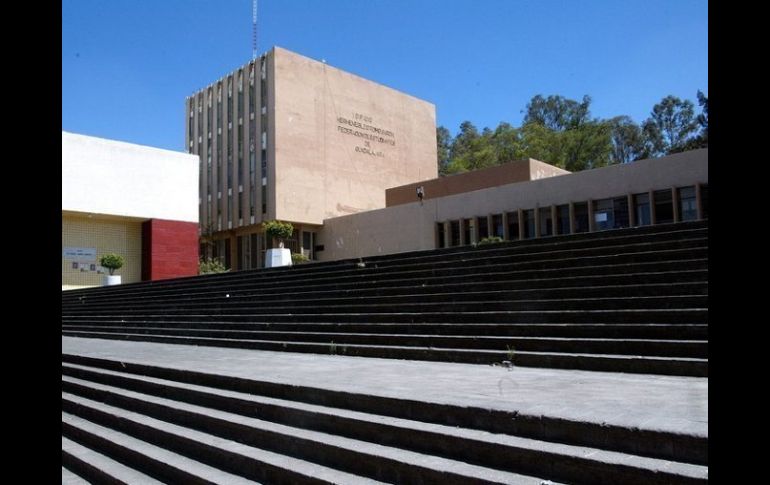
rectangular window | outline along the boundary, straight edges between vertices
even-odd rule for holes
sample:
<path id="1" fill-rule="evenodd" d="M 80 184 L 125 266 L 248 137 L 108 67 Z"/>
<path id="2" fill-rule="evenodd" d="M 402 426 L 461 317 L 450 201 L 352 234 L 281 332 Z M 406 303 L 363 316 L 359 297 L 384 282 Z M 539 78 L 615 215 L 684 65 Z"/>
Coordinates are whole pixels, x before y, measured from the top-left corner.
<path id="1" fill-rule="evenodd" d="M 464 219 L 464 238 L 465 244 L 472 244 L 474 241 L 473 237 L 474 231 L 474 218 Z"/>
<path id="2" fill-rule="evenodd" d="M 589 231 L 588 209 L 588 202 L 579 202 L 573 204 L 574 210 L 574 221 L 575 233 L 581 233 Z"/>
<path id="3" fill-rule="evenodd" d="M 523 210 L 524 226 L 524 239 L 529 239 L 535 237 L 535 222 L 534 209 Z"/>
<path id="4" fill-rule="evenodd" d="M 444 223 L 442 222 L 438 222 L 437 225 L 437 248 L 441 248 L 445 247 L 445 243 L 446 239 L 445 234 L 445 230 Z"/>
<path id="5" fill-rule="evenodd" d="M 236 259 L 237 265 L 235 269 L 240 270 L 245 269 L 244 264 L 244 250 L 243 252 L 244 244 L 244 238 L 241 236 L 237 236 L 236 241 L 237 255 Z"/>
<path id="6" fill-rule="evenodd" d="M 651 220 L 649 198 L 649 194 L 647 193 L 633 194 L 635 216 L 637 226 L 645 226 L 651 224 Z"/>
<path id="7" fill-rule="evenodd" d="M 670 189 L 661 190 L 655 191 L 653 195 L 654 197 L 655 208 L 656 224 L 670 223 L 674 221 L 673 214 L 672 194 Z"/>
<path id="8" fill-rule="evenodd" d="M 503 219 L 502 214 L 494 214 L 492 217 L 493 228 L 492 226 L 493 235 L 504 239 L 504 234 Z"/>
<path id="9" fill-rule="evenodd" d="M 478 217 L 478 235 L 479 241 L 485 238 L 489 237 L 488 220 L 486 216 Z"/>
<path id="10" fill-rule="evenodd" d="M 681 221 L 697 220 L 697 210 L 695 190 L 694 186 L 680 187 L 677 192 L 679 197 L 680 217 Z"/>
<path id="11" fill-rule="evenodd" d="M 460 246 L 460 227 L 459 220 L 450 221 L 451 242 L 451 246 Z"/>
<path id="12" fill-rule="evenodd" d="M 259 259 L 258 255 L 260 254 L 260 249 L 258 243 L 258 234 L 254 233 L 250 235 L 251 255 L 252 253 L 250 269 L 254 269 L 259 267 Z"/>
<path id="13" fill-rule="evenodd" d="M 230 240 L 231 239 L 227 238 L 223 240 L 224 246 L 224 263 L 226 268 L 232 268 L 232 267 L 230 241 Z"/>
<path id="14" fill-rule="evenodd" d="M 518 211 L 514 212 L 507 212 L 508 220 L 508 226 L 509 240 L 514 241 L 519 239 L 519 226 Z"/>
<path id="15" fill-rule="evenodd" d="M 613 199 L 593 200 L 593 208 L 594 226 L 597 231 L 610 229 L 614 227 L 614 222 Z"/>
<path id="16" fill-rule="evenodd" d="M 541 237 L 545 236 L 549 236 L 553 234 L 552 227 L 552 216 L 550 207 L 542 207 L 538 209 L 539 217 L 539 232 Z"/>
<path id="17" fill-rule="evenodd" d="M 557 225 L 558 234 L 570 234 L 569 204 L 565 204 L 557 206 L 557 220 L 556 227 Z"/>
<path id="18" fill-rule="evenodd" d="M 617 197 L 613 199 L 613 215 L 614 223 L 613 228 L 626 228 L 630 226 L 629 220 L 628 205 L 628 197 Z"/>

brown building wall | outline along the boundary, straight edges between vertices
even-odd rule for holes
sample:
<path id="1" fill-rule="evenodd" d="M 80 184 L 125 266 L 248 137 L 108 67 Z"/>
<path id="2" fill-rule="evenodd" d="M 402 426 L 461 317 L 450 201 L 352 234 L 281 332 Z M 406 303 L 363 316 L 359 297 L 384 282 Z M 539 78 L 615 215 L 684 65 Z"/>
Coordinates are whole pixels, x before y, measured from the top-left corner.
<path id="1" fill-rule="evenodd" d="M 534 159 L 526 159 L 510 162 L 500 166 L 412 183 L 397 187 L 386 189 L 386 207 L 418 201 L 416 191 L 417 187 L 423 186 L 423 200 L 430 199 L 513 183 L 566 174 L 570 172 Z"/>

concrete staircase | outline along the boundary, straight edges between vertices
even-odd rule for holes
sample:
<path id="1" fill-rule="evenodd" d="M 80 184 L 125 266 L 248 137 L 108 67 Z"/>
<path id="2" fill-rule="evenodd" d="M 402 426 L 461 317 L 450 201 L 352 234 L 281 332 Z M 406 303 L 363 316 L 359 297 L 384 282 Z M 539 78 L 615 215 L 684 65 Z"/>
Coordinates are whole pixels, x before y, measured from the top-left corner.
<path id="1" fill-rule="evenodd" d="M 349 392 L 133 362 L 64 353 L 62 362 L 62 463 L 66 469 L 95 483 L 248 483 L 291 483 L 528 484 L 554 483 L 629 484 L 683 484 L 708 482 L 707 438 L 681 433 L 480 408 L 469 405 L 450 405 L 420 399 L 387 397 L 366 392 Z"/>
<path id="2" fill-rule="evenodd" d="M 62 335 L 71 336 L 340 355 L 487 364 L 509 361 L 518 366 L 707 377 L 708 291 L 708 222 L 703 221 L 534 239 L 479 247 L 469 246 L 281 268 L 241 272 L 62 292 Z"/>
<path id="3" fill-rule="evenodd" d="M 96 483 L 459 484 L 702 484 L 708 481 L 707 343 L 708 247 L 707 221 L 538 239 L 490 246 L 453 248 L 335 262 L 62 292 L 62 484 Z"/>

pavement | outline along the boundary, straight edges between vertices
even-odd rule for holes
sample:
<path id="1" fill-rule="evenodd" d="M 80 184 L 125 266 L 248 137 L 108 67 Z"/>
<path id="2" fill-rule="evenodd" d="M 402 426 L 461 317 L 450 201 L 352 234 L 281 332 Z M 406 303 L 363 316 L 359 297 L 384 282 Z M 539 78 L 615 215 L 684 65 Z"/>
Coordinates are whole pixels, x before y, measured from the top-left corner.
<path id="1" fill-rule="evenodd" d="M 702 378 L 520 367 L 508 368 L 495 366 L 293 353 L 70 337 L 62 336 L 63 353 L 250 379 L 386 397 L 517 412 L 537 416 L 542 415 L 578 421 L 708 437 L 708 378 Z"/>

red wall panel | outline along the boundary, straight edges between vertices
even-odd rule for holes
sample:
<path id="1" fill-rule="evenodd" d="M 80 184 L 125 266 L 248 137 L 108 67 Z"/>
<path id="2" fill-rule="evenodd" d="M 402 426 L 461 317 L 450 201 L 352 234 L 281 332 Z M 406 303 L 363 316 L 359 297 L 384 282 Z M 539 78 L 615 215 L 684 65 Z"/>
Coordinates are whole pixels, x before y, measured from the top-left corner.
<path id="1" fill-rule="evenodd" d="M 142 229 L 143 256 L 142 263 L 142 281 L 198 275 L 198 227 L 197 223 L 155 219 L 143 222 Z"/>

